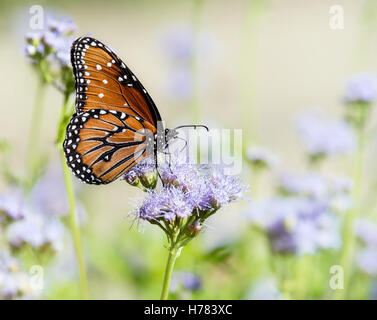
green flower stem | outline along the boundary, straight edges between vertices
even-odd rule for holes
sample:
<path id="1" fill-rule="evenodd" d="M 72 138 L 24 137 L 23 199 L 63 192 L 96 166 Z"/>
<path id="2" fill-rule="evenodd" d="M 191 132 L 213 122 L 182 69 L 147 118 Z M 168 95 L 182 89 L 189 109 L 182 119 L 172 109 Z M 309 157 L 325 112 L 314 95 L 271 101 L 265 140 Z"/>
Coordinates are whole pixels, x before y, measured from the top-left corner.
<path id="1" fill-rule="evenodd" d="M 45 92 L 46 86 L 46 82 L 42 78 L 37 86 L 37 89 L 32 113 L 31 124 L 28 147 L 28 157 L 27 155 L 28 162 L 27 167 L 28 171 L 31 176 L 30 180 L 27 181 L 27 189 L 30 189 L 32 185 L 34 180 L 34 176 L 36 168 L 36 157 L 39 153 L 38 148 L 40 141 L 41 125 L 41 121 L 43 110 L 43 100 Z"/>
<path id="2" fill-rule="evenodd" d="M 62 166 L 65 185 L 69 206 L 69 211 L 68 215 L 69 223 L 71 229 L 79 271 L 80 295 L 83 300 L 88 299 L 87 280 L 86 269 L 82 246 L 81 236 L 76 214 L 75 195 L 74 191 L 72 178 L 71 173 L 66 163 L 65 155 L 61 145 L 58 145 L 60 152 L 61 162 Z M 65 121 L 65 117 L 69 103 L 69 96 L 67 93 L 64 97 L 64 101 L 62 109 L 62 114 L 61 121 Z M 59 129 L 61 127 L 61 123 L 60 123 L 58 127 Z"/>
<path id="3" fill-rule="evenodd" d="M 88 299 L 87 282 L 86 268 L 83 253 L 80 231 L 77 220 L 75 206 L 75 196 L 74 192 L 72 179 L 70 171 L 67 165 L 66 165 L 64 152 L 65 151 L 61 150 L 61 160 L 63 168 L 63 172 L 65 184 L 69 205 L 69 223 L 71 230 L 78 264 L 79 272 L 80 292 L 81 298 L 85 300 Z"/>
<path id="4" fill-rule="evenodd" d="M 163 300 L 167 300 L 168 298 L 169 291 L 171 279 L 171 276 L 174 268 L 175 262 L 177 258 L 180 254 L 183 247 L 178 245 L 177 237 L 178 239 L 179 229 L 173 236 L 169 250 L 168 258 L 166 266 L 164 275 L 163 286 L 160 299 Z"/>
<path id="5" fill-rule="evenodd" d="M 344 299 L 347 295 L 352 272 L 352 265 L 356 241 L 354 230 L 355 221 L 361 210 L 361 200 L 364 164 L 365 144 L 364 122 L 362 121 L 360 125 L 356 126 L 356 130 L 358 141 L 358 149 L 354 161 L 354 182 L 353 195 L 354 207 L 346 214 L 343 232 L 343 245 L 340 257 L 340 264 L 343 268 L 344 274 L 344 290 L 337 290 L 335 297 L 338 299 Z M 361 117 L 364 121 L 366 109 L 361 107 L 360 108 Z"/>
<path id="6" fill-rule="evenodd" d="M 308 276 L 307 272 L 308 268 L 310 265 L 310 257 L 306 255 L 303 255 L 296 260 L 295 285 L 294 295 L 295 295 L 297 299 L 305 299 L 306 297 L 307 286 Z"/>

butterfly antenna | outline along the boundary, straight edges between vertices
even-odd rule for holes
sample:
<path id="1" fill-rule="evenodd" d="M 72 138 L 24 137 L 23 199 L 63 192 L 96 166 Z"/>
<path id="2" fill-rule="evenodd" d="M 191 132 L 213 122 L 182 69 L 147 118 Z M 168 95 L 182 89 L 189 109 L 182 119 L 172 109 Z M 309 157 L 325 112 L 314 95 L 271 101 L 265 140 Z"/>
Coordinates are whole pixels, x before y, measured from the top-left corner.
<path id="1" fill-rule="evenodd" d="M 209 131 L 209 128 L 207 126 L 203 125 L 181 125 L 183 126 L 179 126 L 174 129 L 177 130 L 183 128 L 195 128 L 193 129 L 199 128 L 203 128 L 207 131 Z"/>

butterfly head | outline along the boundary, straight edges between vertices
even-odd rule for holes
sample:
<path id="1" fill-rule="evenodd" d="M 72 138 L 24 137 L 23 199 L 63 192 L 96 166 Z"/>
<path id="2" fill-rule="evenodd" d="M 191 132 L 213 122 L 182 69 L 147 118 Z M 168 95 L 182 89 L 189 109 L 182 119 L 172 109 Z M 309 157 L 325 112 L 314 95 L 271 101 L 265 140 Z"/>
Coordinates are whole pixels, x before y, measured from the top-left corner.
<path id="1" fill-rule="evenodd" d="M 173 140 L 178 137 L 178 131 L 175 129 L 165 129 L 165 143 L 167 143 L 172 140 Z"/>

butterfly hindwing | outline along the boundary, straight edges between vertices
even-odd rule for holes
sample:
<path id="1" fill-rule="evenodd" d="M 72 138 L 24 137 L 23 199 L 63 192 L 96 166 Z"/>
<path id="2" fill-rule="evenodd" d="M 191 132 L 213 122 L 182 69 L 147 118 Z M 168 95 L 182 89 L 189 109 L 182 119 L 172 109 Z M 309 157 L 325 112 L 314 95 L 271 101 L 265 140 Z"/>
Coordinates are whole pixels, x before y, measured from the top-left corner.
<path id="1" fill-rule="evenodd" d="M 75 114 L 67 127 L 66 136 L 63 145 L 68 165 L 77 177 L 83 181 L 90 184 L 106 184 L 116 179 L 128 170 L 140 160 L 146 156 L 147 145 L 146 138 L 148 135 L 148 131 L 140 120 L 136 120 L 134 116 L 121 111 L 98 109 L 91 109 L 79 114 Z"/>

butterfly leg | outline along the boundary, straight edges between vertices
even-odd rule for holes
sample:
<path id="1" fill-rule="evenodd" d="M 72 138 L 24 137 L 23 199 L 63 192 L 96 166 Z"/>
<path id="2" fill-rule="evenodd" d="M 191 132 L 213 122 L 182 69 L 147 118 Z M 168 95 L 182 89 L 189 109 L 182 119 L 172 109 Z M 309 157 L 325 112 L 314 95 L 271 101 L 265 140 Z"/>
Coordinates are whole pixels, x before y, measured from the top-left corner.
<path id="1" fill-rule="evenodd" d="M 158 163 L 158 159 L 157 150 L 155 150 L 154 156 L 155 162 L 155 164 L 156 170 L 161 181 L 164 188 L 165 185 L 159 170 Z"/>

